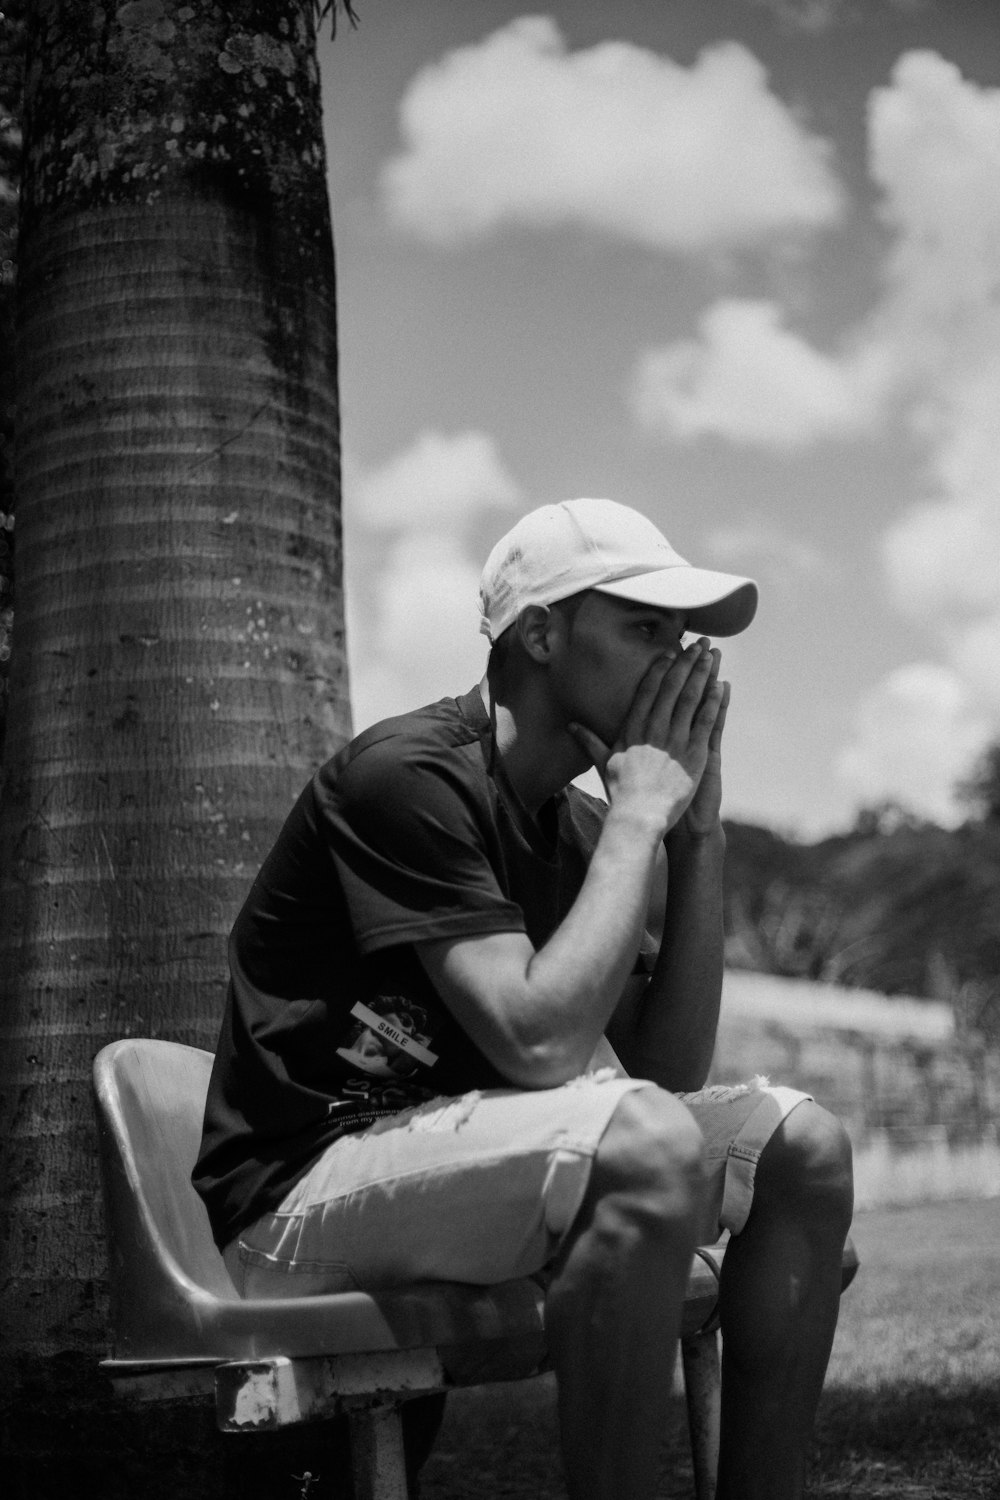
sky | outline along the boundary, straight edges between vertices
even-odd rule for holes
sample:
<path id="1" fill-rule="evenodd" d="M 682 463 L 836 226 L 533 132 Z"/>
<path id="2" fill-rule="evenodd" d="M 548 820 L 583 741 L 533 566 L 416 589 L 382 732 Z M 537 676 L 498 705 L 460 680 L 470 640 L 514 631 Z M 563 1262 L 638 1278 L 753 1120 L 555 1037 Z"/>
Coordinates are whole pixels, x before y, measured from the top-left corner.
<path id="1" fill-rule="evenodd" d="M 355 0 L 361 23 L 319 43 L 338 285 L 348 639 L 355 727 L 467 688 L 482 674 L 487 644 L 478 631 L 478 576 L 492 542 L 535 505 L 578 496 L 606 496 L 644 511 L 690 562 L 757 578 L 762 602 L 750 631 L 720 645 L 733 699 L 725 737 L 725 814 L 807 840 L 850 827 L 859 808 L 891 800 L 946 826 L 965 815 L 953 789 L 1000 730 L 1000 9 L 994 0 L 570 0 L 534 9 L 500 0 Z"/>

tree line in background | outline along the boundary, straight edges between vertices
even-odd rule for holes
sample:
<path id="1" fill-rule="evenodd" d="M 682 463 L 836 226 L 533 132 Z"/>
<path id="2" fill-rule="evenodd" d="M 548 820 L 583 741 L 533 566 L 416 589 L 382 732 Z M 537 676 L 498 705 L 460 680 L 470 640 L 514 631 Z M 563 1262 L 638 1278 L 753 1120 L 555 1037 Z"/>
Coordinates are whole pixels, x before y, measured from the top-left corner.
<path id="1" fill-rule="evenodd" d="M 970 814 L 962 825 L 950 831 L 918 818 L 891 801 L 859 812 L 851 831 L 805 845 L 762 827 L 728 822 L 725 907 L 727 963 L 732 967 L 948 1002 L 954 1007 L 959 1035 L 968 1042 L 1000 1046 L 1000 743 L 989 747 L 958 790 Z"/>

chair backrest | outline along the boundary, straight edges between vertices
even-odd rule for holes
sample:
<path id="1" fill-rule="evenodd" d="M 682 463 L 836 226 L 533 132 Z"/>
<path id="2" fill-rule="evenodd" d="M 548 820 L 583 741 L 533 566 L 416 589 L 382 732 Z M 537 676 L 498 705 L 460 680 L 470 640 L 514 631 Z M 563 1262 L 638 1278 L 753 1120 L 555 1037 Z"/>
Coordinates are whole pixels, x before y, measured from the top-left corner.
<path id="1" fill-rule="evenodd" d="M 116 1343 L 131 1344 L 143 1332 L 135 1320 L 145 1321 L 144 1307 L 154 1315 L 158 1300 L 173 1303 L 197 1290 L 228 1299 L 237 1296 L 213 1241 L 206 1211 L 189 1178 L 200 1146 L 204 1106 L 213 1059 L 208 1051 L 161 1040 L 127 1039 L 104 1048 L 94 1061 L 94 1080 L 108 1241 L 113 1333 Z"/>

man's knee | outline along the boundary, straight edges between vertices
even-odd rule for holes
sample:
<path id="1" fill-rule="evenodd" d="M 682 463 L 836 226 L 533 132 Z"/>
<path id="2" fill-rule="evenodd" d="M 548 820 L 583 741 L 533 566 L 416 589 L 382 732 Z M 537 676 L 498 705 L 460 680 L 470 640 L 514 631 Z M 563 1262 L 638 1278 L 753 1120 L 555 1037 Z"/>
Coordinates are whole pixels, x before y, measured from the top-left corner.
<path id="1" fill-rule="evenodd" d="M 849 1225 L 853 1207 L 853 1176 L 851 1143 L 844 1126 L 836 1117 L 812 1101 L 803 1101 L 787 1116 L 764 1149 L 757 1170 L 757 1194 L 777 1194 L 784 1200 L 812 1206 L 828 1220 L 832 1229 L 840 1222 Z"/>
<path id="2" fill-rule="evenodd" d="M 613 1199 L 619 1210 L 650 1225 L 686 1230 L 698 1220 L 704 1188 L 703 1137 L 689 1112 L 671 1095 L 653 1086 L 624 1094 L 597 1148 L 592 1175 L 592 1186 L 598 1198 Z"/>

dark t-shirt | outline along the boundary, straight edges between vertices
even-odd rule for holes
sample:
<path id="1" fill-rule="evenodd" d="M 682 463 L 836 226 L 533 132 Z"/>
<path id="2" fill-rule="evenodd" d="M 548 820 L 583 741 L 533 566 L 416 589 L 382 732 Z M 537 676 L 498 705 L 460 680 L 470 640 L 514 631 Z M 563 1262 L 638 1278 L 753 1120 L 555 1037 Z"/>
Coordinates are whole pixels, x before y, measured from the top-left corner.
<path id="1" fill-rule="evenodd" d="M 229 994 L 207 1101 L 202 1149 L 194 1174 L 220 1247 L 279 1201 L 331 1140 L 424 1099 L 507 1083 L 456 1022 L 431 986 L 413 945 L 436 939 L 501 931 L 525 931 L 537 949 L 573 906 L 606 812 L 604 804 L 571 786 L 531 819 L 492 759 L 490 726 L 478 688 L 470 693 L 373 726 L 321 769 L 299 797 L 231 932 Z"/>

